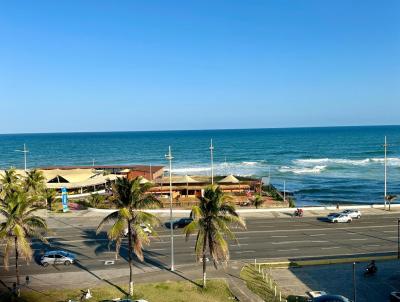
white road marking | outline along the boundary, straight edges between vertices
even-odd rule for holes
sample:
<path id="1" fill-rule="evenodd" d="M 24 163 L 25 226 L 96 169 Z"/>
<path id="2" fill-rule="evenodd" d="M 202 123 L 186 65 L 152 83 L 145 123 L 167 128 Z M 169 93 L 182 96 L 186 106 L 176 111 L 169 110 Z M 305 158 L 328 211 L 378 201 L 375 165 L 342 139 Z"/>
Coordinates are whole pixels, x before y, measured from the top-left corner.
<path id="1" fill-rule="evenodd" d="M 342 248 L 340 247 L 322 247 L 324 248 L 320 248 L 324 250 L 335 249 Z"/>
<path id="2" fill-rule="evenodd" d="M 301 241 L 287 241 L 277 242 L 273 242 L 271 243 L 277 245 L 284 244 L 298 243 L 311 242 L 307 240 L 303 240 Z"/>
<path id="3" fill-rule="evenodd" d="M 326 236 L 326 234 L 310 234 L 309 236 L 313 237 L 316 236 Z"/>
<path id="4" fill-rule="evenodd" d="M 257 251 L 252 250 L 249 250 L 245 251 L 235 251 L 233 252 L 239 254 L 248 253 L 254 253 Z"/>
<path id="5" fill-rule="evenodd" d="M 366 238 L 353 238 L 349 240 L 358 241 L 363 241 L 368 239 Z"/>
<path id="6" fill-rule="evenodd" d="M 320 240 L 322 241 L 310 241 L 313 243 L 324 243 L 329 241 Z"/>
<path id="7" fill-rule="evenodd" d="M 373 244 L 369 245 L 365 245 L 368 247 L 379 247 L 382 245 L 376 244 Z"/>
<path id="8" fill-rule="evenodd" d="M 396 233 L 398 231 L 382 231 L 385 233 Z"/>
<path id="9" fill-rule="evenodd" d="M 293 248 L 295 249 L 290 249 L 276 250 L 279 252 L 296 251 L 300 249 L 297 249 Z"/>
<path id="10" fill-rule="evenodd" d="M 287 235 L 277 235 L 273 236 L 270 237 L 274 238 L 285 238 L 290 236 Z"/>

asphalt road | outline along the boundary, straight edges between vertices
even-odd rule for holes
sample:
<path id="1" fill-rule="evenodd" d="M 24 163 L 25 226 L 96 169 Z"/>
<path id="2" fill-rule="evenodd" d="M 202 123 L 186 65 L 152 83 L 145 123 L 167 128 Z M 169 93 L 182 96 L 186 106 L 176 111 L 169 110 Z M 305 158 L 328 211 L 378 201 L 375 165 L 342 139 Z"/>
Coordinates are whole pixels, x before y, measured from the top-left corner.
<path id="1" fill-rule="evenodd" d="M 235 230 L 238 242 L 230 242 L 230 259 L 235 260 L 245 260 L 281 258 L 287 258 L 365 254 L 376 254 L 393 252 L 397 251 L 397 213 L 379 215 L 365 215 L 360 219 L 349 223 L 331 224 L 317 217 L 289 218 L 246 218 L 247 230 Z M 51 231 L 48 237 L 49 244 L 45 245 L 38 242 L 33 242 L 34 258 L 38 259 L 43 251 L 53 249 L 61 249 L 75 253 L 78 260 L 77 264 L 67 267 L 62 265 L 43 267 L 34 261 L 28 264 L 21 261 L 20 265 L 21 275 L 27 275 L 70 272 L 82 270 L 92 271 L 101 270 L 113 270 L 126 267 L 127 252 L 125 239 L 117 260 L 115 260 L 114 246 L 108 241 L 105 231 L 96 236 L 95 230 L 101 218 L 95 217 L 56 218 L 52 217 L 48 221 Z M 145 250 L 145 264 L 135 260 L 135 266 L 140 268 L 159 267 L 167 268 L 170 264 L 170 241 L 169 230 L 161 227 L 157 230 L 159 237 L 152 239 L 151 244 Z M 186 241 L 181 230 L 175 230 L 175 265 L 193 264 L 195 260 L 194 248 L 195 236 Z M 0 278 L 14 275 L 15 256 L 10 258 L 10 271 L 4 271 L 3 257 L 0 253 Z M 106 261 L 114 261 L 114 264 L 106 265 Z M 2 254 L 5 245 L 0 245 Z"/>

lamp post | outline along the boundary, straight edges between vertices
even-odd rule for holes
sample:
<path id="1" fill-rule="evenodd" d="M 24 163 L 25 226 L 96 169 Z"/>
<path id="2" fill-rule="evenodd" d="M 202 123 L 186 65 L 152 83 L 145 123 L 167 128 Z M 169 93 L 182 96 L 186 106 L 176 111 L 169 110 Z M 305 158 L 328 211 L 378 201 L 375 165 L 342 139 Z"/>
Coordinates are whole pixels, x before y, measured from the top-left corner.
<path id="1" fill-rule="evenodd" d="M 400 259 L 400 219 L 398 219 L 398 223 L 397 238 L 398 236 L 397 241 L 397 258 Z"/>
<path id="2" fill-rule="evenodd" d="M 356 302 L 356 262 L 353 262 L 353 301 Z"/>
<path id="3" fill-rule="evenodd" d="M 384 142 L 384 208 L 386 211 L 387 195 L 387 149 L 388 145 L 387 144 L 387 139 L 385 135 Z"/>
<path id="4" fill-rule="evenodd" d="M 166 160 L 170 161 L 169 162 L 169 183 L 170 203 L 170 226 L 171 246 L 171 271 L 174 271 L 174 239 L 173 228 L 174 230 L 173 221 L 172 202 L 173 202 L 172 191 L 172 159 L 173 159 L 171 151 L 171 147 L 169 145 L 169 150 L 168 154 L 165 155 Z"/>
<path id="5" fill-rule="evenodd" d="M 14 151 L 24 153 L 24 171 L 27 171 L 27 153 L 29 153 L 29 150 L 27 150 L 26 145 L 24 142 L 23 146 L 24 146 L 23 150 L 16 150 Z"/>
<path id="6" fill-rule="evenodd" d="M 211 161 L 211 182 L 212 186 L 214 184 L 214 180 L 213 165 L 213 153 L 214 147 L 212 142 L 212 138 L 211 140 L 210 147 L 209 146 L 210 151 Z"/>

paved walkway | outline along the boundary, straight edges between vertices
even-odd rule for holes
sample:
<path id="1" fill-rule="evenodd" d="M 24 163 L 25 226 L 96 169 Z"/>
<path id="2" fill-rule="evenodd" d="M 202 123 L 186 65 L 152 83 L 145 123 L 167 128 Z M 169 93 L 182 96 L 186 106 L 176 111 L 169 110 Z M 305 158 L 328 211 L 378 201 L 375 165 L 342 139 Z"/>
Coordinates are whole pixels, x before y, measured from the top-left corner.
<path id="1" fill-rule="evenodd" d="M 129 268 L 123 269 L 71 272 L 67 272 L 63 274 L 51 273 L 30 276 L 30 283 L 29 288 L 37 290 L 72 288 L 86 289 L 108 284 L 122 284 L 128 282 Z M 136 283 L 148 283 L 172 281 L 184 281 L 197 282 L 202 279 L 202 269 L 201 265 L 188 265 L 186 266 L 178 266 L 174 272 L 162 269 L 151 267 L 143 269 L 134 269 L 134 274 L 133 281 Z M 239 301 L 248 302 L 262 302 L 263 300 L 249 290 L 244 282 L 240 277 L 240 273 L 243 263 L 237 262 L 232 262 L 229 267 L 216 270 L 210 263 L 207 267 L 207 279 L 225 279 L 232 293 Z M 3 279 L 0 285 L 0 290 L 6 286 L 11 287 L 15 277 L 13 277 Z"/>

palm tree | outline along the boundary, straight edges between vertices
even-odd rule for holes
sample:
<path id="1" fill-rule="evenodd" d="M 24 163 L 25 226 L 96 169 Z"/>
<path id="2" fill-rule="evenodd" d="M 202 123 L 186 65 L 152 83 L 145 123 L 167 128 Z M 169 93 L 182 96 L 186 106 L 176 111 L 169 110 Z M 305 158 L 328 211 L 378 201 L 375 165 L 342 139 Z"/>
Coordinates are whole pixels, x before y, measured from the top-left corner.
<path id="1" fill-rule="evenodd" d="M 105 196 L 97 193 L 90 195 L 90 206 L 95 208 L 99 206 L 99 205 L 105 201 Z"/>
<path id="2" fill-rule="evenodd" d="M 188 240 L 189 236 L 197 231 L 197 235 L 195 249 L 197 261 L 202 261 L 203 267 L 203 287 L 206 288 L 206 255 L 207 247 L 216 269 L 219 262 L 226 262 L 229 258 L 229 247 L 225 238 L 235 239 L 235 235 L 230 228 L 231 223 L 245 228 L 245 222 L 238 215 L 233 204 L 229 202 L 229 198 L 222 191 L 219 186 L 209 186 L 204 193 L 204 197 L 201 197 L 199 205 L 192 208 L 191 215 L 193 221 L 185 227 L 184 231 L 186 234 L 186 240 Z"/>
<path id="3" fill-rule="evenodd" d="M 391 202 L 393 202 L 396 198 L 397 200 L 397 196 L 396 195 L 392 195 L 390 194 L 385 197 L 385 198 L 389 203 L 389 212 L 391 209 Z"/>
<path id="4" fill-rule="evenodd" d="M 18 184 L 19 180 L 18 175 L 15 169 L 11 168 L 12 169 L 5 170 L 3 175 L 0 175 L 0 181 L 2 197 L 4 198 L 6 194 L 10 193 L 17 190 L 18 188 Z"/>
<path id="5" fill-rule="evenodd" d="M 140 179 L 136 178 L 132 180 L 125 178 L 118 178 L 113 186 L 113 196 L 112 200 L 117 204 L 118 210 L 108 215 L 101 221 L 97 229 L 97 235 L 106 223 L 113 222 L 113 224 L 108 231 L 108 238 L 116 242 L 116 254 L 118 254 L 125 231 L 127 228 L 128 244 L 128 260 L 130 272 L 129 281 L 129 294 L 133 296 L 132 265 L 132 251 L 140 261 L 144 261 L 142 246 L 150 243 L 149 236 L 142 229 L 141 224 L 147 224 L 151 229 L 159 223 L 158 217 L 143 211 L 143 209 L 149 208 L 155 205 L 161 205 L 160 201 L 152 195 L 147 193 L 151 185 L 150 183 L 140 184 Z"/>
<path id="6" fill-rule="evenodd" d="M 256 207 L 256 209 L 264 203 L 264 200 L 260 194 L 256 194 L 258 195 L 255 195 L 253 199 L 251 200 L 252 204 Z"/>
<path id="7" fill-rule="evenodd" d="M 47 207 L 47 209 L 51 211 L 52 210 L 52 206 L 53 202 L 55 202 L 57 191 L 53 189 L 45 189 L 42 196 L 46 203 Z"/>
<path id="8" fill-rule="evenodd" d="M 43 192 L 45 188 L 45 182 L 46 180 L 42 172 L 38 170 L 34 169 L 27 172 L 26 171 L 26 176 L 24 180 L 24 188 L 26 192 L 39 193 Z"/>
<path id="9" fill-rule="evenodd" d="M 7 271 L 8 269 L 9 259 L 14 247 L 15 255 L 15 268 L 17 283 L 17 292 L 19 296 L 19 289 L 20 281 L 18 265 L 19 257 L 28 261 L 30 261 L 32 257 L 32 249 L 30 245 L 29 239 L 34 237 L 45 242 L 47 242 L 43 235 L 47 228 L 46 220 L 33 214 L 39 208 L 31 206 L 31 204 L 28 200 L 26 192 L 22 191 L 15 191 L 8 194 L 4 199 L 0 200 L 0 213 L 6 220 L 0 224 L 0 239 L 5 243 L 4 250 L 4 264 Z"/>

